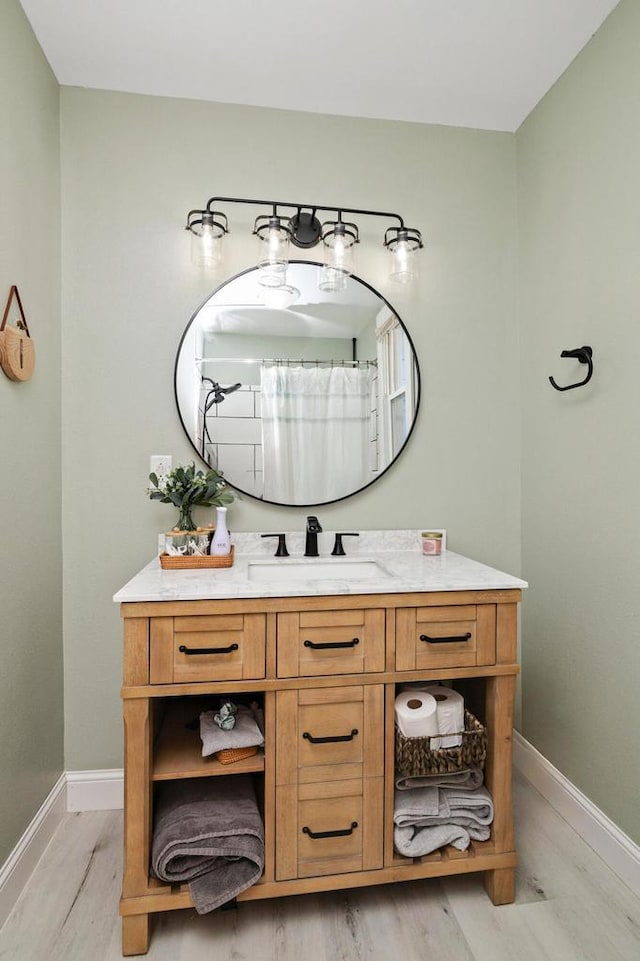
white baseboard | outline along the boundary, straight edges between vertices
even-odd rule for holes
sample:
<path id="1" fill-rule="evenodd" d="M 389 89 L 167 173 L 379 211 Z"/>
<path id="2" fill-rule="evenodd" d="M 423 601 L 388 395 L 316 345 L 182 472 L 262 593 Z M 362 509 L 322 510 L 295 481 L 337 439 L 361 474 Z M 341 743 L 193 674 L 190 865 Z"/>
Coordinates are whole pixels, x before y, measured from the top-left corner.
<path id="1" fill-rule="evenodd" d="M 63 773 L 58 780 L 4 864 L 0 868 L 0 927 L 2 927 L 30 876 L 37 864 L 66 811 L 66 778 Z"/>
<path id="2" fill-rule="evenodd" d="M 552 806 L 574 829 L 579 835 L 632 890 L 636 895 L 640 895 L 640 847 L 629 837 L 523 737 L 518 732 L 514 732 L 514 765 Z"/>
<path id="3" fill-rule="evenodd" d="M 67 811 L 71 812 L 119 809 L 123 808 L 124 802 L 124 773 L 122 769 L 108 769 L 89 771 L 70 771 L 66 773 L 67 787 Z"/>

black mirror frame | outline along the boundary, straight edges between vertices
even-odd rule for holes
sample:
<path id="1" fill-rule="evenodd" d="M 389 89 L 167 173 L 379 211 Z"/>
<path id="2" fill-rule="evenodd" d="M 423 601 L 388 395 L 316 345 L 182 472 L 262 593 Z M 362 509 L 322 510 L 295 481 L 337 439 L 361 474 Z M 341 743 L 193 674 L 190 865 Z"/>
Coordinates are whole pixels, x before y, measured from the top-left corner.
<path id="1" fill-rule="evenodd" d="M 416 390 L 414 415 L 405 440 L 395 456 L 386 467 L 382 470 L 370 481 L 354 491 L 334 499 L 315 503 L 295 504 L 268 500 L 243 490 L 225 476 L 225 480 L 235 491 L 260 503 L 296 509 L 324 506 L 345 500 L 358 494 L 372 486 L 394 466 L 406 448 L 417 422 L 420 407 L 421 393 L 421 374 L 416 349 L 405 324 L 391 303 L 376 288 L 355 274 L 351 274 L 352 279 L 363 285 L 384 302 L 397 318 L 403 330 L 413 354 L 416 372 Z M 174 394 L 176 406 L 181 425 L 191 445 L 200 461 L 208 467 L 207 463 L 188 432 L 181 413 L 178 398 L 177 376 L 181 348 L 191 326 L 204 306 L 215 294 L 240 277 L 257 270 L 257 266 L 251 266 L 235 274 L 214 288 L 199 305 L 192 315 L 182 334 L 178 345 L 174 367 Z M 291 266 L 296 264 L 322 267 L 321 262 L 306 260 L 290 260 Z"/>

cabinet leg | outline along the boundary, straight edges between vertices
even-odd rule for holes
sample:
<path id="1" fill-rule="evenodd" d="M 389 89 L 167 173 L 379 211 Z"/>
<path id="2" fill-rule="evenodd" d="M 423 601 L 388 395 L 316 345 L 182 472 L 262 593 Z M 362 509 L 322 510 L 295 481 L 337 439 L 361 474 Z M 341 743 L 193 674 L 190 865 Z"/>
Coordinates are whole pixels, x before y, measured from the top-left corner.
<path id="1" fill-rule="evenodd" d="M 141 914 L 139 915 L 127 915 L 122 918 L 122 952 L 123 956 L 130 956 L 146 954 L 149 948 L 150 930 L 150 918 L 148 914 Z"/>
<path id="2" fill-rule="evenodd" d="M 491 900 L 494 905 L 501 905 L 511 903 L 515 900 L 515 868 L 503 868 L 484 872 L 483 880 L 485 888 Z"/>

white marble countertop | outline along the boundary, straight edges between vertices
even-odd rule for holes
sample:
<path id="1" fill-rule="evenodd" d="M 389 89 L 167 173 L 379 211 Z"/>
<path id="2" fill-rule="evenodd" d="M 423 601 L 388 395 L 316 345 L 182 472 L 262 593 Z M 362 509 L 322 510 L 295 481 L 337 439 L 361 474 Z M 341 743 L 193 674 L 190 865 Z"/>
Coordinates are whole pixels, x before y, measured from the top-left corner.
<path id="1" fill-rule="evenodd" d="M 274 558 L 277 539 L 262 539 L 259 534 L 239 533 L 231 537 L 235 549 L 234 564 L 230 569 L 162 570 L 157 556 L 114 595 L 114 601 L 120 603 L 136 602 L 274 597 L 480 590 L 520 589 L 528 586 L 526 581 L 448 550 L 437 556 L 426 556 L 421 553 L 420 531 L 365 531 L 356 538 L 344 538 L 346 557 L 331 557 L 334 531 L 318 535 L 319 558 L 304 558 L 304 533 L 287 532 L 288 558 Z M 335 565 L 335 577 L 329 565 Z"/>

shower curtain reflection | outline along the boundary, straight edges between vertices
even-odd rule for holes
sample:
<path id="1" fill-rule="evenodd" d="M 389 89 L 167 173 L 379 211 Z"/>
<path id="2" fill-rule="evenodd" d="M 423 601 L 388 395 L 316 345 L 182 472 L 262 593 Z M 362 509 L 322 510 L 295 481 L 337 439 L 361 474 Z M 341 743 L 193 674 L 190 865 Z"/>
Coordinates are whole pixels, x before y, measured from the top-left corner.
<path id="1" fill-rule="evenodd" d="M 275 365 L 261 367 L 263 467 L 264 471 L 264 499 L 277 502 L 311 505 L 336 499 L 367 484 L 371 480 L 368 454 L 372 373 L 371 368 L 313 367 Z"/>

